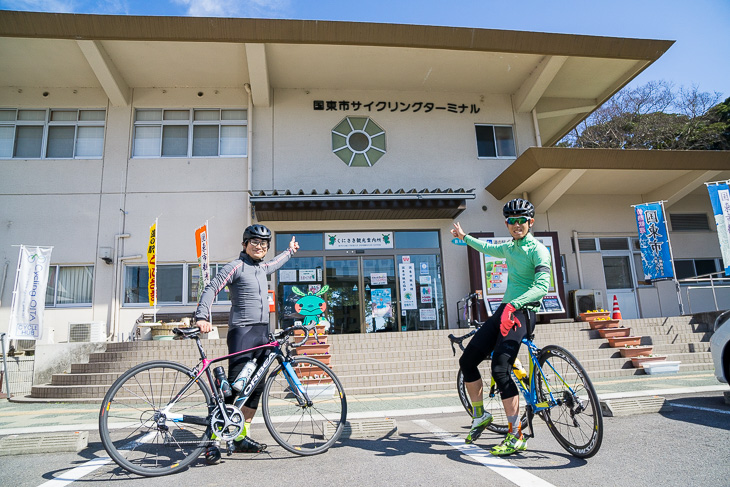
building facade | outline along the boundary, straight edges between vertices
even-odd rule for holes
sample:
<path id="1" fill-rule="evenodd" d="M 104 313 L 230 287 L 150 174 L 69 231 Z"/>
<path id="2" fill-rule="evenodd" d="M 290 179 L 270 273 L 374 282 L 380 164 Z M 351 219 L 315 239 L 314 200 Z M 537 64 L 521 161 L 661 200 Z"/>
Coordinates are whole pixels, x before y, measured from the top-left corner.
<path id="1" fill-rule="evenodd" d="M 544 318 L 570 316 L 574 290 L 593 295 L 606 308 L 617 295 L 624 318 L 679 315 L 674 283 L 643 284 L 632 204 L 666 200 L 675 260 L 685 276 L 720 271 L 722 261 L 705 182 L 730 178 L 729 154 L 598 151 L 559 149 L 551 146 L 670 47 L 672 42 L 489 30 L 305 21 L 101 16 L 0 12 L 0 254 L 3 263 L 0 332 L 7 328 L 19 244 L 53 246 L 43 341 L 67 341 L 71 323 L 97 323 L 115 340 L 129 338 L 141 314 L 151 312 L 147 297 L 147 249 L 151 224 L 157 223 L 158 313 L 187 313 L 196 307 L 198 272 L 194 231 L 207 222 L 212 271 L 239 255 L 243 228 L 255 222 L 267 225 L 275 234 L 271 256 L 296 236 L 302 250 L 270 279 L 276 303 L 272 327 L 302 319 L 295 306 L 299 293 L 316 293 L 328 285 L 326 317 L 337 334 L 455 328 L 459 317 L 457 301 L 475 290 L 485 291 L 484 262 L 468 258 L 466 248 L 451 241 L 452 222 L 485 236 L 507 237 L 500 208 L 508 199 L 522 195 L 537 203 L 535 233 L 550 240 L 555 262 L 552 293 L 559 301 Z M 714 309 L 712 293 L 691 293 L 692 311 Z M 223 292 L 215 308 L 225 312 L 229 305 Z M 720 290 L 717 295 L 727 308 L 730 296 Z"/>

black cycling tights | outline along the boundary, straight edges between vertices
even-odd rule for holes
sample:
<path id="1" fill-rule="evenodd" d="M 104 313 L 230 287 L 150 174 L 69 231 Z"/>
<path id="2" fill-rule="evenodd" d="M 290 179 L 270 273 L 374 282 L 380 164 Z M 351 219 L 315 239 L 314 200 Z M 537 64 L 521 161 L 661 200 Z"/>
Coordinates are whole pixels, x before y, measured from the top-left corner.
<path id="1" fill-rule="evenodd" d="M 459 361 L 460 367 L 463 373 L 465 382 L 472 382 L 482 379 L 478 368 L 479 364 L 487 358 L 492 351 L 492 374 L 498 387 L 503 400 L 516 396 L 519 392 L 517 387 L 511 378 L 510 373 L 520 347 L 522 338 L 528 335 L 534 328 L 536 317 L 535 312 L 524 309 L 518 310 L 514 313 L 523 326 L 511 330 L 505 338 L 501 334 L 500 328 L 501 314 L 506 304 L 502 304 L 476 333 L 469 342 Z"/>
<path id="2" fill-rule="evenodd" d="M 268 343 L 268 323 L 230 327 L 227 336 L 227 342 L 229 353 L 232 353 L 248 349 Z M 272 348 L 263 348 L 252 352 L 241 354 L 229 359 L 228 376 L 228 380 L 232 384 L 246 363 L 254 357 L 257 361 L 257 366 L 261 365 Z M 257 409 L 265 384 L 265 377 L 263 377 L 244 405 L 244 406 L 252 409 Z M 235 394 L 226 401 L 231 404 L 235 399 Z"/>

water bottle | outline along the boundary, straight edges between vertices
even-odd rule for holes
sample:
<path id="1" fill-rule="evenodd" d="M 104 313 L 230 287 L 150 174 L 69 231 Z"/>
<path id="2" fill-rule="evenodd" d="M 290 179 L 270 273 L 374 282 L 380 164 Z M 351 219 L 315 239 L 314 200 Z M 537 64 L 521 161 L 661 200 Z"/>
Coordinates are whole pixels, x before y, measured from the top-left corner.
<path id="1" fill-rule="evenodd" d="M 527 376 L 527 372 L 525 370 L 523 366 L 518 358 L 516 358 L 514 363 L 513 366 L 513 371 L 516 377 L 521 380 Z"/>
<path id="2" fill-rule="evenodd" d="M 255 358 L 247 362 L 236 378 L 232 385 L 232 387 L 236 392 L 240 392 L 245 386 L 256 368 L 257 364 Z"/>
<path id="3" fill-rule="evenodd" d="M 214 374 L 216 386 L 220 389 L 224 397 L 227 398 L 232 395 L 231 387 L 226 377 L 224 370 L 222 366 L 219 366 L 213 369 Z"/>

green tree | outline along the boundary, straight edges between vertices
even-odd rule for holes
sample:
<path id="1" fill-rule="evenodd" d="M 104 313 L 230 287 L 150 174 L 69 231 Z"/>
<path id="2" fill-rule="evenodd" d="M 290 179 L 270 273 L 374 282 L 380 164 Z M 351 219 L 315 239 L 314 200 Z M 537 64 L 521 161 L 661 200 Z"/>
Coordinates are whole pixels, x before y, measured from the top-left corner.
<path id="1" fill-rule="evenodd" d="M 696 88 L 674 90 L 671 84 L 663 81 L 655 81 L 639 87 L 623 89 L 594 112 L 565 137 L 558 145 L 564 147 L 636 149 L 694 150 L 730 150 L 730 98 L 719 104 L 720 94 L 701 92 Z"/>

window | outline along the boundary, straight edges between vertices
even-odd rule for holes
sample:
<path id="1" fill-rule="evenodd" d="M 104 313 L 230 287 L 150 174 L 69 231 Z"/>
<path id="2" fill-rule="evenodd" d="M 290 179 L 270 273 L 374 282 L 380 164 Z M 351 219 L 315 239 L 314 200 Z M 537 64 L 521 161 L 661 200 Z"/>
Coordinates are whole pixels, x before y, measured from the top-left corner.
<path id="1" fill-rule="evenodd" d="M 218 157 L 245 156 L 247 148 L 247 109 L 137 109 L 135 113 L 133 157 Z"/>
<path id="2" fill-rule="evenodd" d="M 166 264 L 157 264 L 157 299 L 158 305 L 196 305 L 198 300 L 197 293 L 198 278 L 200 270 L 197 263 Z M 127 265 L 124 272 L 124 297 L 123 301 L 125 305 L 149 305 L 148 290 L 148 265 Z M 227 287 L 219 293 L 214 302 L 221 304 L 229 304 L 230 300 Z M 215 277 L 217 271 L 226 264 L 220 263 L 211 263 L 211 278 Z"/>
<path id="3" fill-rule="evenodd" d="M 196 304 L 198 301 L 198 283 L 200 275 L 200 266 L 196 263 L 186 264 L 188 269 L 187 276 L 188 287 L 187 302 L 190 304 Z M 227 286 L 219 292 L 214 301 L 216 303 L 221 303 L 225 304 L 230 303 L 229 290 Z M 221 263 L 217 264 L 211 262 L 210 266 L 211 280 L 217 275 L 217 273 L 225 264 Z"/>
<path id="4" fill-rule="evenodd" d="M 103 154 L 104 133 L 106 111 L 101 109 L 0 109 L 0 158 L 43 158 L 47 159 L 100 158 Z"/>
<path id="5" fill-rule="evenodd" d="M 477 154 L 479 158 L 492 158 L 515 157 L 516 153 L 513 134 L 513 130 L 511 126 L 484 125 L 475 124 L 477 147 Z"/>
<path id="6" fill-rule="evenodd" d="M 298 233 L 294 234 L 288 233 L 276 233 L 276 252 L 277 254 L 287 249 L 292 237 L 295 237 L 300 246 L 300 250 L 309 251 L 319 251 L 324 249 L 323 234 L 321 233 Z"/>
<path id="7" fill-rule="evenodd" d="M 433 248 L 437 249 L 440 247 L 439 242 L 439 235 L 438 231 L 396 231 L 394 236 L 395 244 L 395 248 L 401 249 L 406 248 L 410 248 L 414 249 L 421 248 Z"/>
<path id="8" fill-rule="evenodd" d="M 346 165 L 353 167 L 369 167 L 375 164 L 386 152 L 386 132 L 369 117 L 347 117 L 331 130 L 333 153 L 339 157 Z"/>
<path id="9" fill-rule="evenodd" d="M 675 270 L 677 279 L 682 279 L 692 277 L 700 276 L 717 272 L 720 270 L 718 259 L 679 259 L 674 261 Z"/>
<path id="10" fill-rule="evenodd" d="M 49 271 L 48 284 L 46 294 L 46 306 L 51 307 L 74 306 L 91 306 L 92 302 L 93 280 L 93 275 L 94 269 L 93 265 L 83 266 L 69 266 L 51 265 Z"/>
<path id="11" fill-rule="evenodd" d="M 708 218 L 706 213 L 686 214 L 678 214 L 670 213 L 670 220 L 673 231 L 695 231 L 710 230 Z"/>

